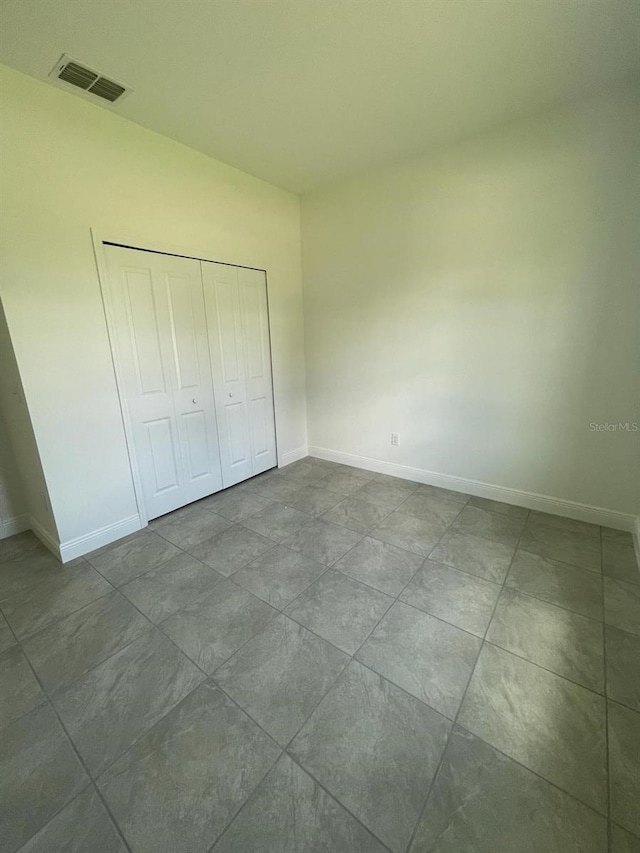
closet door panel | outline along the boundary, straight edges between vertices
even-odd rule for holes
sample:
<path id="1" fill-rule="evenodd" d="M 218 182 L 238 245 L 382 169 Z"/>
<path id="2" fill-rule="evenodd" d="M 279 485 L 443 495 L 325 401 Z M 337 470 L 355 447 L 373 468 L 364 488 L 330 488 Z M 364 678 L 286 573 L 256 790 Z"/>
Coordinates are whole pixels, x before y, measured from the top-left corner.
<path id="1" fill-rule="evenodd" d="M 189 277 L 185 276 L 167 275 L 166 284 L 169 305 L 173 338 L 172 342 L 178 390 L 185 390 L 194 389 L 201 384 L 201 374 L 198 356 L 198 333 L 193 304 L 196 295 Z"/>
<path id="2" fill-rule="evenodd" d="M 201 411 L 183 413 L 182 418 L 183 429 L 186 440 L 187 448 L 186 456 L 189 467 L 189 478 L 192 482 L 208 475 L 212 469 L 209 450 L 209 437 L 205 413 Z"/>
<path id="3" fill-rule="evenodd" d="M 151 269 L 123 268 L 123 278 L 133 358 L 138 382 L 138 391 L 139 395 L 152 394 L 167 394 L 167 388 L 159 338 L 158 321 Z"/>
<path id="4" fill-rule="evenodd" d="M 263 379 L 268 370 L 265 362 L 269 355 L 268 343 L 265 339 L 265 329 L 268 330 L 264 308 L 264 277 L 261 273 L 243 270 L 239 277 L 241 286 L 243 307 L 243 322 L 246 342 L 247 360 L 247 374 L 249 381 Z"/>
<path id="5" fill-rule="evenodd" d="M 269 422 L 268 403 L 264 397 L 254 399 L 250 400 L 250 417 L 252 441 L 252 447 L 254 459 L 258 460 L 270 451 L 271 447 L 271 437 L 269 428 Z"/>
<path id="6" fill-rule="evenodd" d="M 124 384 L 124 405 L 128 414 L 146 512 L 151 518 L 181 506 L 183 473 L 171 378 L 171 347 L 167 346 L 164 333 L 168 326 L 167 307 L 151 254 L 115 247 L 106 247 L 109 295 L 113 318 L 113 334 Z"/>
<path id="7" fill-rule="evenodd" d="M 199 262 L 189 259 L 170 257 L 164 264 L 163 281 L 167 297 L 175 383 L 174 395 L 183 465 L 186 502 L 196 500 L 222 488 L 222 484 L 218 440 L 201 271 Z"/>
<path id="8" fill-rule="evenodd" d="M 227 429 L 227 438 L 229 450 L 230 465 L 236 470 L 242 466 L 244 468 L 250 465 L 250 457 L 248 453 L 249 445 L 249 434 L 247 426 L 247 419 L 246 404 L 241 402 L 229 404 L 225 406 Z M 248 476 L 252 476 L 250 470 Z"/>
<path id="9" fill-rule="evenodd" d="M 252 476 L 251 443 L 246 391 L 241 310 L 238 287 L 237 268 L 216 263 L 202 262 L 202 269 L 216 408 L 218 422 L 223 485 L 227 487 Z"/>
<path id="10" fill-rule="evenodd" d="M 149 421 L 144 424 L 147 430 L 147 435 L 155 487 L 154 492 L 157 496 L 180 487 L 180 479 L 178 465 L 176 457 L 176 439 L 171 418 L 163 418 L 153 421 Z"/>
<path id="11" fill-rule="evenodd" d="M 252 470 L 254 475 L 277 465 L 271 364 L 266 277 L 263 271 L 242 269 L 238 273 L 238 280 L 242 313 L 242 325 L 246 356 L 246 389 L 249 408 L 249 419 L 252 455 Z"/>
<path id="12" fill-rule="evenodd" d="M 105 252 L 107 262 L 109 303 L 111 308 L 114 344 L 117 351 L 124 396 L 123 404 L 127 413 L 147 518 L 152 519 L 220 489 L 222 485 L 200 267 L 197 261 L 107 245 Z"/>
<path id="13" fill-rule="evenodd" d="M 236 278 L 237 274 L 235 269 L 225 270 L 218 273 L 214 283 L 214 296 L 216 312 L 216 331 L 220 355 L 220 377 L 226 389 L 240 392 L 242 380 L 241 332 L 239 325 Z"/>

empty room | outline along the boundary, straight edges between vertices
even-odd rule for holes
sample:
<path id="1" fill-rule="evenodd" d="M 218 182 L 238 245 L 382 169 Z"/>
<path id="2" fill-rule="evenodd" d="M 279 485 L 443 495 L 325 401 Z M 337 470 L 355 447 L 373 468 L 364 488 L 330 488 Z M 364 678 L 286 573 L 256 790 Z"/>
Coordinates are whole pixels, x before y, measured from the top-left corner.
<path id="1" fill-rule="evenodd" d="M 0 853 L 640 853 L 640 6 L 636 0 L 111 0 L 0 0 Z"/>

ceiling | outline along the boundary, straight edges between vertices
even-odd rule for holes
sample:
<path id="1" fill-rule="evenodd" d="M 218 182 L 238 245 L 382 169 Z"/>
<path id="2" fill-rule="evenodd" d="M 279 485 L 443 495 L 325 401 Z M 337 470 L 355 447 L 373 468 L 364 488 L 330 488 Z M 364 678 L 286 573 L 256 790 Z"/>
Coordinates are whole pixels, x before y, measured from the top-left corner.
<path id="1" fill-rule="evenodd" d="M 297 192 L 414 155 L 430 147 L 459 139 L 500 123 L 626 80 L 640 70 L 640 4 L 635 0 L 109 0 L 0 0 L 0 61 L 37 78 L 45 79 L 63 52 L 134 89 L 131 95 L 108 109 L 254 175 Z"/>

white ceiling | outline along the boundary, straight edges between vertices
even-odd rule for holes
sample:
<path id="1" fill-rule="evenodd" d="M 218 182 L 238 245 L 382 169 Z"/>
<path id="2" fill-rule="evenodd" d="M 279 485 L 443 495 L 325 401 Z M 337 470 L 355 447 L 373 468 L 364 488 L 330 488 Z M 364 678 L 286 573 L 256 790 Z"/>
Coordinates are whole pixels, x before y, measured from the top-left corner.
<path id="1" fill-rule="evenodd" d="M 640 72 L 640 3 L 636 0 L 108 0 L 0 0 L 0 61 L 40 79 L 45 79 L 63 51 L 134 89 L 133 94 L 109 109 L 274 184 L 299 192 L 336 179 L 417 154 L 424 149 L 469 135 L 499 123 L 615 83 Z"/>

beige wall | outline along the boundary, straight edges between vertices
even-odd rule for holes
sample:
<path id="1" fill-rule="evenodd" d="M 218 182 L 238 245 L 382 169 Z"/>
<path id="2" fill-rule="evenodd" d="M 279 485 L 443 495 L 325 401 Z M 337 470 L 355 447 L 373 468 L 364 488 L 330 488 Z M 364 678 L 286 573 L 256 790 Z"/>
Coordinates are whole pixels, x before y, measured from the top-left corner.
<path id="1" fill-rule="evenodd" d="M 298 198 L 55 88 L 0 66 L 3 119 L 0 134 L 2 221 L 0 244 L 0 291 L 61 542 L 67 542 L 134 515 L 136 509 L 90 232 L 92 227 L 107 239 L 267 269 L 272 323 L 274 382 L 280 455 L 302 448 L 306 440 L 305 386 L 300 269 L 300 231 Z"/>
<path id="2" fill-rule="evenodd" d="M 17 526 L 23 528 L 28 526 L 26 504 L 14 453 L 2 412 L 0 407 L 0 538 L 18 532 Z"/>
<path id="3" fill-rule="evenodd" d="M 640 305 L 640 176 L 636 150 L 639 127 L 637 93 L 627 92 L 506 127 L 432 155 L 304 196 L 303 223 L 309 445 L 633 514 L 639 502 L 638 434 L 591 432 L 589 423 L 639 421 Z M 300 281 L 299 199 L 52 87 L 0 66 L 3 120 L 0 131 L 0 291 L 29 411 L 11 398 L 7 429 L 21 444 L 18 460 L 29 511 L 42 527 L 65 543 L 130 517 L 136 510 L 90 233 L 142 246 L 265 268 L 269 275 L 279 453 L 294 452 L 306 443 L 304 346 Z M 15 378 L 6 358 L 0 366 L 0 378 L 9 394 Z M 390 431 L 400 433 L 400 447 L 390 447 Z"/>
<path id="4" fill-rule="evenodd" d="M 512 125 L 385 171 L 321 189 L 303 197 L 302 227 L 309 445 L 635 515 L 640 498 L 639 433 L 592 432 L 590 423 L 640 421 L 640 103 L 637 92 L 628 90 Z M 400 433 L 400 447 L 390 447 L 390 432 Z"/>
<path id="5" fill-rule="evenodd" d="M 55 525 L 48 500 L 48 492 L 43 473 L 22 385 L 2 305 L 0 303 L 0 514 L 5 535 L 16 533 L 16 523 L 22 530 L 34 525 L 47 537 L 55 542 L 57 538 Z"/>

